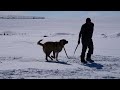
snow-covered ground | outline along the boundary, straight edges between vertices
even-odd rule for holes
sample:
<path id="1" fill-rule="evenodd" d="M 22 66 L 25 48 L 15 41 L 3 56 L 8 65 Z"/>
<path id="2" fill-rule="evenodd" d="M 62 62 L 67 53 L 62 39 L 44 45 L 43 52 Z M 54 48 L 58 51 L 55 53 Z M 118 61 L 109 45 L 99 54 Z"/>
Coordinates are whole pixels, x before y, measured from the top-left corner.
<path id="1" fill-rule="evenodd" d="M 92 58 L 95 62 L 96 63 L 89 63 L 85 65 L 84 65 L 80 62 L 81 44 L 79 46 L 74 56 L 74 53 L 73 55 L 76 46 L 77 44 L 78 36 L 80 29 L 81 25 L 85 22 L 81 22 L 81 20 L 75 19 L 68 19 L 64 20 L 60 19 L 50 19 L 46 18 L 48 19 L 34 19 L 36 20 L 30 19 L 0 19 L 0 79 L 120 79 L 120 47 L 119 49 L 120 43 L 120 33 L 119 29 L 120 29 L 119 25 L 114 24 L 109 26 L 106 25 L 106 27 L 102 24 L 95 24 L 95 29 L 93 37 L 94 45 L 95 50 L 93 55 Z M 59 55 L 59 62 L 54 61 L 52 62 L 46 62 L 45 58 L 45 54 L 43 52 L 42 47 L 37 45 L 37 41 L 41 39 L 43 39 L 42 43 L 46 42 L 47 41 L 59 41 L 60 39 L 64 39 L 68 40 L 68 44 L 66 45 L 65 46 L 67 53 L 70 58 L 70 59 L 67 58 L 65 53 L 63 49 L 62 51 Z"/>

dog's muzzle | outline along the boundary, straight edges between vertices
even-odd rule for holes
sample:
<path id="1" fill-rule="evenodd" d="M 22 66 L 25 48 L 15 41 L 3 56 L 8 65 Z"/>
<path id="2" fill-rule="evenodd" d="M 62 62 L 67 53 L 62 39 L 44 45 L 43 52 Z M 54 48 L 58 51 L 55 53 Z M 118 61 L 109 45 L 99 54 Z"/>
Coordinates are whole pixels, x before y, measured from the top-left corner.
<path id="1" fill-rule="evenodd" d="M 66 41 L 66 45 L 68 42 L 69 41 Z"/>

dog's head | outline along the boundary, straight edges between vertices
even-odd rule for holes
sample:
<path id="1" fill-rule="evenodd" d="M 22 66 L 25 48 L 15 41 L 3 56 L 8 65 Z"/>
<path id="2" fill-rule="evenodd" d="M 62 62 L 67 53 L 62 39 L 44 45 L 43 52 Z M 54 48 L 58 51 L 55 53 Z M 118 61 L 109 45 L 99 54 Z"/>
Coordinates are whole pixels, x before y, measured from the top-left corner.
<path id="1" fill-rule="evenodd" d="M 64 46 L 64 45 L 68 43 L 68 41 L 64 39 L 61 39 L 60 42 L 60 44 Z"/>

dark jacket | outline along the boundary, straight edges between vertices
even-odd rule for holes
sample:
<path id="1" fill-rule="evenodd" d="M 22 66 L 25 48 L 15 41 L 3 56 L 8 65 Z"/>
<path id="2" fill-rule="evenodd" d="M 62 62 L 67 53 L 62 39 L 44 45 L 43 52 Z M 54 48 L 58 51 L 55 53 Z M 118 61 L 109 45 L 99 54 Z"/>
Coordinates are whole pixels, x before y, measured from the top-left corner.
<path id="1" fill-rule="evenodd" d="M 79 34 L 79 40 L 81 37 L 82 41 L 83 39 L 86 40 L 92 39 L 94 27 L 94 25 L 91 21 L 90 23 L 86 23 L 82 25 L 81 30 Z"/>

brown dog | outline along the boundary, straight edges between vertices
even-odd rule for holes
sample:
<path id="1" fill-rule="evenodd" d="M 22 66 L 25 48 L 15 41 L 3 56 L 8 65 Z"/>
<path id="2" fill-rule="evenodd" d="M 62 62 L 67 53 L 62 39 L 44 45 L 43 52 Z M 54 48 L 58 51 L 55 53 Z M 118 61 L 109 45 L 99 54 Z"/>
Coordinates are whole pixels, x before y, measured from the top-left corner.
<path id="1" fill-rule="evenodd" d="M 46 55 L 46 59 L 48 62 L 48 56 L 52 61 L 54 57 L 58 62 L 58 53 L 61 52 L 64 46 L 64 45 L 68 43 L 68 41 L 64 39 L 63 39 L 58 42 L 47 42 L 43 44 L 39 42 L 43 41 L 41 40 L 40 40 L 36 43 L 39 45 L 43 46 L 43 50 Z M 50 57 L 51 52 L 53 52 L 53 56 Z"/>

